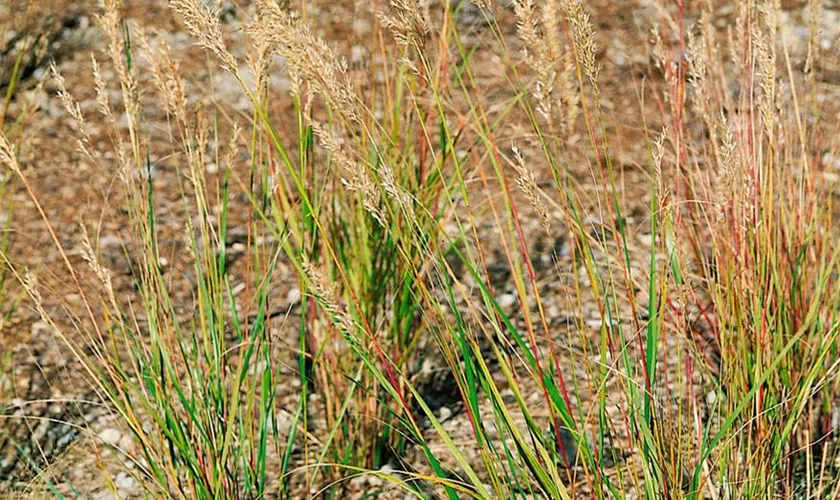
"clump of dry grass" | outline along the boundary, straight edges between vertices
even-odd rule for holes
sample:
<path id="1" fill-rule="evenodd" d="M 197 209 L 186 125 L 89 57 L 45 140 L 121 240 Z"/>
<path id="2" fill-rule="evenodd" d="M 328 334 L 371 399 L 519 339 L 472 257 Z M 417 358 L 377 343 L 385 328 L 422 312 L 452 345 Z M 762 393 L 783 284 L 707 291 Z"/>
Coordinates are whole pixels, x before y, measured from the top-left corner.
<path id="1" fill-rule="evenodd" d="M 742 7 L 724 43 L 714 28 L 710 3 L 702 4 L 697 27 L 684 30 L 687 5 L 663 6 L 652 53 L 661 78 L 652 78 L 660 113 L 644 116 L 662 130 L 647 140 L 650 244 L 640 250 L 632 242 L 613 159 L 617 140 L 602 96 L 596 32 L 581 0 L 516 0 L 514 7 L 525 67 L 504 67 L 517 95 L 503 114 L 486 108 L 452 14 L 418 1 L 392 1 L 378 19 L 396 45 L 379 49 L 386 82 L 357 85 L 336 49 L 317 37 L 295 12 L 264 0 L 247 32 L 254 42 L 247 60 L 254 82 L 228 48 L 217 12 L 196 0 L 171 2 L 196 41 L 236 78 L 253 103 L 247 168 L 238 167 L 239 125 L 228 130 L 226 161 L 213 197 L 203 166 L 220 147 L 207 111 L 187 109 L 187 87 L 169 49 L 137 35 L 163 109 L 176 119 L 171 154 L 182 162 L 184 225 L 196 280 L 193 304 L 177 304 L 159 267 L 154 184 L 128 173 L 144 169 L 150 146 L 140 135 L 145 105 L 135 67 L 129 70 L 116 2 L 108 2 L 102 22 L 110 39 L 109 54 L 129 117 L 128 139 L 118 127 L 98 61 L 92 59 L 97 102 L 120 166 L 132 232 L 141 264 L 138 305 L 122 305 L 84 229 L 83 256 L 103 285 L 105 314 L 99 318 L 91 307 L 93 358 L 78 354 L 94 381 L 139 441 L 144 465 L 137 472 L 151 495 L 207 498 L 264 496 L 274 488 L 287 495 L 341 489 L 351 474 L 368 472 L 417 497 L 600 497 L 727 498 L 801 494 L 812 498 L 837 495 L 836 441 L 825 428 L 836 408 L 840 251 L 831 240 L 837 226 L 817 160 L 832 128 L 819 120 L 809 80 L 820 59 L 811 41 L 804 72 L 794 71 L 779 31 L 779 5 L 770 1 Z M 596 333 L 575 319 L 565 339 L 555 332 L 519 208 L 519 194 L 530 204 L 548 238 L 559 230 L 548 207 L 562 214 L 573 242 L 566 301 L 577 317 L 596 311 Z M 272 282 L 281 255 L 296 274 L 302 299 L 294 345 L 278 346 L 269 326 Z M 249 201 L 245 298 L 234 295 L 225 254 L 229 204 L 237 180 Z M 432 396 L 422 388 L 417 364 L 434 354 L 468 426 L 467 437 L 456 438 Z M 268 77 L 275 56 L 283 57 L 292 82 L 292 118 L 276 116 Z M 502 126 L 525 122 L 536 147 L 506 160 L 495 138 Z M 515 301 L 501 304 L 487 268 L 490 249 L 499 249 L 510 268 Z M 79 129 L 79 148 L 90 159 L 99 158 L 78 105 L 53 67 L 61 101 Z M 590 140 L 583 161 L 592 162 L 591 181 L 570 177 L 574 157 L 562 140 L 583 129 Z M 300 381 L 289 423 L 277 429 L 279 372 Z M 10 142 L 0 133 L 0 160 L 26 181 Z M 502 52 L 509 46 L 488 2 L 479 2 Z M 538 186 L 535 170 L 542 165 L 553 174 L 553 188 Z M 488 219 L 495 224 L 493 243 L 478 228 Z M 195 316 L 181 321 L 175 312 L 185 305 Z M 288 371 L 279 357 L 285 351 L 296 366 Z M 24 281 L 34 301 L 39 302 L 37 285 Z"/>

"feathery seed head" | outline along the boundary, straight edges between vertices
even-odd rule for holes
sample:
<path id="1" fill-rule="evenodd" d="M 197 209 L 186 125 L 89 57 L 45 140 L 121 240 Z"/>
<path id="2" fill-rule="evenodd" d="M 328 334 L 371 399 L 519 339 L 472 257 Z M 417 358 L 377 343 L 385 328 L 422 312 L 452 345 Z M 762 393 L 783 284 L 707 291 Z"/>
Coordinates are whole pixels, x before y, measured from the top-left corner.
<path id="1" fill-rule="evenodd" d="M 534 173 L 526 166 L 525 161 L 520 150 L 513 144 L 511 144 L 511 150 L 515 158 L 514 167 L 517 172 L 518 176 L 516 180 L 516 184 L 534 208 L 546 233 L 550 235 L 550 217 L 537 185 Z"/>
<path id="2" fill-rule="evenodd" d="M 9 167 L 14 173 L 20 175 L 21 171 L 14 149 L 3 132 L 0 130 L 0 163 L 2 163 Z"/>
<path id="3" fill-rule="evenodd" d="M 580 0 L 563 0 L 562 6 L 572 31 L 572 37 L 575 53 L 583 72 L 589 80 L 591 85 L 597 90 L 597 81 L 600 68 L 596 62 L 597 44 L 595 38 L 595 32 L 588 13 L 584 10 Z"/>
<path id="4" fill-rule="evenodd" d="M 86 123 L 79 105 L 66 88 L 65 78 L 61 75 L 53 60 L 50 64 L 50 72 L 58 88 L 58 96 L 62 104 L 66 111 L 78 125 L 80 137 L 77 141 L 77 147 L 79 151 L 93 161 L 91 138 L 87 130 Z"/>
<path id="5" fill-rule="evenodd" d="M 126 51 L 123 34 L 119 0 L 105 0 L 105 12 L 98 19 L 108 37 L 109 44 L 108 49 L 110 57 L 122 89 L 125 110 L 129 116 L 137 116 L 140 109 L 139 94 L 135 77 L 127 66 L 125 59 Z"/>
<path id="6" fill-rule="evenodd" d="M 170 7 L 176 12 L 182 16 L 185 27 L 201 46 L 215 54 L 219 59 L 224 69 L 234 74 L 238 74 L 238 66 L 234 57 L 226 48 L 222 32 L 219 9 L 210 7 L 202 4 L 197 0 L 170 0 Z"/>
<path id="7" fill-rule="evenodd" d="M 112 280 L 110 272 L 99 263 L 98 259 L 91 243 L 87 229 L 85 225 L 81 223 L 82 237 L 82 243 L 81 254 L 83 259 L 89 265 L 105 288 L 109 296 L 113 296 L 113 291 Z"/>
<path id="8" fill-rule="evenodd" d="M 429 32 L 429 7 L 428 0 L 389 0 L 389 12 L 380 12 L 378 16 L 385 27 L 391 30 L 395 40 L 401 47 L 413 47 L 420 51 Z"/>
<path id="9" fill-rule="evenodd" d="M 113 117 L 112 109 L 110 103 L 110 99 L 107 93 L 106 85 L 101 74 L 99 65 L 97 60 L 93 53 L 91 53 L 92 72 L 95 84 L 96 98 L 100 113 L 110 121 Z"/>
<path id="10" fill-rule="evenodd" d="M 340 304 L 340 300 L 335 286 L 330 284 L 326 278 L 316 266 L 309 260 L 307 256 L 303 256 L 301 264 L 302 269 L 309 281 L 312 290 L 316 299 L 330 316 L 335 326 L 340 329 L 348 340 L 356 342 L 356 323 Z"/>
<path id="11" fill-rule="evenodd" d="M 264 39 L 267 54 L 276 53 L 284 57 L 292 79 L 299 79 L 309 85 L 310 91 L 323 96 L 332 109 L 343 114 L 349 120 L 357 123 L 361 122 L 362 110 L 361 102 L 347 72 L 347 61 L 337 57 L 325 41 L 312 35 L 308 26 L 302 24 L 290 14 L 275 6 L 264 1 L 261 5 L 261 23 L 250 26 L 249 31 L 256 36 Z M 295 92 L 299 92 L 299 84 L 293 86 Z"/>
<path id="12" fill-rule="evenodd" d="M 339 139 L 326 129 L 322 123 L 310 121 L 314 133 L 319 139 L 323 147 L 330 155 L 333 161 L 337 163 L 343 172 L 341 181 L 347 190 L 358 192 L 361 197 L 363 206 L 382 226 L 386 228 L 386 219 L 384 214 L 380 209 L 380 194 L 366 169 L 350 158 L 344 150 Z"/>
<path id="13" fill-rule="evenodd" d="M 720 157 L 720 181 L 727 198 L 731 197 L 738 189 L 742 185 L 743 179 L 742 180 L 743 173 L 738 161 L 737 150 L 738 147 L 733 129 L 723 112 L 721 114 L 718 126 L 718 132 L 721 138 Z"/>
<path id="14" fill-rule="evenodd" d="M 523 43 L 524 59 L 534 72 L 536 77 L 531 92 L 537 112 L 547 120 L 553 119 L 552 111 L 555 100 L 560 106 L 561 114 L 560 120 L 564 125 L 566 130 L 571 130 L 578 112 L 577 107 L 579 100 L 574 78 L 575 68 L 572 54 L 561 41 L 558 15 L 561 9 L 556 0 L 549 0 L 538 13 L 534 0 L 515 0 L 513 5 L 517 20 L 517 28 L 518 34 Z M 556 87 L 559 88 L 559 97 L 554 96 Z"/>

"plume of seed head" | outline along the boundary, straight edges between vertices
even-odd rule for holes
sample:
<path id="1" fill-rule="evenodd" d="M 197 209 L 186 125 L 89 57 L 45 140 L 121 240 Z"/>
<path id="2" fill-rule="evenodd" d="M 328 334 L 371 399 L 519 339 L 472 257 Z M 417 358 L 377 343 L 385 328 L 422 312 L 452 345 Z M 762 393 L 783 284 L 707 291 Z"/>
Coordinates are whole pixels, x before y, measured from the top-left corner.
<path id="1" fill-rule="evenodd" d="M 545 43 L 556 71 L 554 79 L 554 86 L 558 95 L 557 99 L 563 114 L 560 118 L 567 133 L 571 133 L 579 111 L 579 99 L 575 73 L 576 71 L 573 51 L 567 49 L 561 38 L 560 16 L 562 9 L 557 0 L 547 0 L 542 9 L 542 32 L 544 33 Z"/>
<path id="2" fill-rule="evenodd" d="M 113 114 L 105 82 L 102 76 L 98 62 L 94 54 L 91 52 L 92 73 L 94 78 L 96 99 L 100 113 L 110 121 L 113 121 Z"/>
<path id="3" fill-rule="evenodd" d="M 746 28 L 746 24 L 749 2 L 738 2 L 738 9 L 734 23 L 734 35 L 730 29 L 728 34 L 729 38 L 729 49 L 731 62 L 735 65 L 736 69 L 740 67 L 742 52 L 742 48 L 746 46 L 747 37 L 749 36 L 749 32 Z"/>
<path id="4" fill-rule="evenodd" d="M 742 182 L 741 176 L 742 172 L 739 165 L 737 153 L 737 144 L 734 132 L 731 125 L 727 119 L 725 114 L 721 113 L 718 128 L 718 133 L 721 139 L 720 156 L 720 181 L 723 188 L 723 192 L 729 197 L 736 192 Z"/>
<path id="5" fill-rule="evenodd" d="M 36 278 L 27 270 L 24 276 L 22 285 L 32 300 L 42 317 L 47 317 L 46 313 L 43 309 L 43 300 L 37 285 Z"/>
<path id="6" fill-rule="evenodd" d="M 308 120 L 316 137 L 318 137 L 323 147 L 344 172 L 351 173 L 358 170 L 356 162 L 351 159 L 346 153 L 343 148 L 340 140 L 321 123 L 314 120 Z"/>
<path id="7" fill-rule="evenodd" d="M 268 79 L 272 62 L 274 49 L 271 42 L 266 35 L 265 30 L 255 30 L 255 42 L 256 55 L 248 54 L 248 62 L 254 74 L 255 85 L 258 93 L 263 92 L 268 84 Z M 262 9 L 258 9 L 256 13 L 255 24 L 259 25 L 265 22 Z"/>
<path id="8" fill-rule="evenodd" d="M 387 227 L 387 220 L 384 214 L 380 208 L 380 195 L 374 183 L 366 173 L 358 173 L 352 177 L 342 178 L 342 182 L 348 190 L 358 192 L 361 196 L 363 208 L 383 227 Z"/>
<path id="9" fill-rule="evenodd" d="M 563 55 L 563 70 L 559 73 L 558 83 L 560 97 L 564 105 L 565 113 L 564 119 L 566 132 L 570 133 L 580 112 L 579 104 L 580 99 L 575 81 L 575 64 L 572 52 L 566 51 Z"/>
<path id="10" fill-rule="evenodd" d="M 707 90 L 707 61 L 706 50 L 707 50 L 705 37 L 701 36 L 690 36 L 688 43 L 688 57 L 689 67 L 688 76 L 691 87 L 694 92 L 693 98 L 695 111 L 699 117 L 704 117 L 709 109 L 709 98 Z"/>
<path id="11" fill-rule="evenodd" d="M 483 10 L 488 12 L 492 11 L 493 5 L 493 4 L 492 0 L 473 0 L 473 4 L 477 6 L 479 8 Z"/>
<path id="12" fill-rule="evenodd" d="M 334 285 L 330 286 L 325 278 L 318 268 L 312 264 L 310 260 L 304 256 L 301 265 L 303 272 L 307 277 L 316 299 L 328 314 L 331 318 L 335 326 L 341 330 L 344 335 L 350 339 L 355 339 L 356 331 L 355 322 L 349 314 L 340 305 L 340 301 Z"/>
<path id="13" fill-rule="evenodd" d="M 584 74 L 589 80 L 593 88 L 597 91 L 597 81 L 600 68 L 596 61 L 597 47 L 595 36 L 595 32 L 588 13 L 584 9 L 580 0 L 562 0 L 562 6 L 572 32 L 572 37 L 575 54 Z"/>
<path id="14" fill-rule="evenodd" d="M 105 289 L 113 306 L 116 307 L 116 302 L 112 284 L 112 278 L 110 273 L 107 268 L 103 267 L 100 263 L 93 248 L 89 236 L 86 226 L 82 223 L 81 227 L 82 231 L 82 245 L 81 254 L 83 259 L 93 271 Z"/>
<path id="15" fill-rule="evenodd" d="M 667 197 L 667 185 L 663 173 L 663 161 L 665 153 L 665 143 L 668 133 L 667 124 L 655 140 L 653 145 L 652 154 L 654 173 L 654 180 L 658 194 L 660 198 L 660 202 L 664 201 Z M 664 203 L 660 203 L 661 207 Z"/>
<path id="16" fill-rule="evenodd" d="M 131 116 L 137 116 L 140 105 L 136 80 L 127 66 L 125 61 L 126 51 L 123 35 L 119 4 L 118 0 L 105 0 L 105 12 L 99 18 L 99 22 L 102 26 L 109 40 L 108 51 L 123 92 L 125 110 Z"/>
<path id="17" fill-rule="evenodd" d="M 188 31 L 198 42 L 204 48 L 212 52 L 220 61 L 223 68 L 233 74 L 238 74 L 238 66 L 234 57 L 226 48 L 221 27 L 221 19 L 219 7 L 213 8 L 197 0 L 170 0 L 170 7 L 176 12 L 182 16 L 184 24 Z"/>
<path id="18" fill-rule="evenodd" d="M 525 44 L 525 54 L 526 58 L 530 55 L 529 50 L 539 50 L 544 48 L 539 32 L 538 18 L 535 5 L 534 0 L 515 0 L 514 4 L 514 10 L 517 20 L 517 28 L 519 36 Z"/>
<path id="19" fill-rule="evenodd" d="M 78 125 L 80 137 L 77 141 L 78 150 L 93 161 L 91 138 L 87 130 L 86 122 L 82 113 L 79 105 L 67 89 L 65 80 L 58 70 L 54 62 L 50 63 L 50 71 L 55 82 L 58 88 L 58 96 L 62 104 L 66 111 Z"/>
<path id="20" fill-rule="evenodd" d="M 561 32 L 559 20 L 559 14 L 561 11 L 557 0 L 546 0 L 541 9 L 542 33 L 547 45 L 547 49 L 550 53 L 553 60 L 559 61 L 562 44 L 560 40 L 560 34 Z"/>
<path id="21" fill-rule="evenodd" d="M 511 149 L 515 158 L 514 167 L 517 172 L 516 184 L 535 210 L 546 233 L 550 235 L 550 217 L 539 191 L 533 171 L 527 168 L 526 164 L 521 152 L 516 146 L 512 144 Z"/>
<path id="22" fill-rule="evenodd" d="M 12 170 L 16 174 L 21 175 L 21 170 L 14 149 L 5 134 L 0 129 L 0 163 L 4 164 Z"/>
<path id="23" fill-rule="evenodd" d="M 310 121 L 314 133 L 319 139 L 323 147 L 330 155 L 333 161 L 337 163 L 343 173 L 341 179 L 342 184 L 349 190 L 360 194 L 363 206 L 377 222 L 386 228 L 386 218 L 380 208 L 380 196 L 375 184 L 366 169 L 358 164 L 349 157 L 342 147 L 340 141 L 319 122 Z"/>
<path id="24" fill-rule="evenodd" d="M 232 170 L 235 163 L 236 156 L 238 149 L 238 143 L 241 129 L 238 123 L 235 123 L 231 132 L 227 147 L 227 154 L 225 159 L 227 168 Z"/>
<path id="25" fill-rule="evenodd" d="M 761 92 L 759 107 L 763 120 L 766 134 L 772 135 L 776 121 L 776 47 L 775 47 L 778 24 L 776 5 L 768 0 L 759 5 L 758 10 L 760 15 L 752 27 L 752 34 L 753 42 L 757 52 L 757 62 Z"/>
<path id="26" fill-rule="evenodd" d="M 517 20 L 518 35 L 523 42 L 524 60 L 534 72 L 535 79 L 531 93 L 537 112 L 546 119 L 551 119 L 554 101 L 558 103 L 561 114 L 559 118 L 568 132 L 572 129 L 578 113 L 579 96 L 575 81 L 575 64 L 572 50 L 567 50 L 560 37 L 559 15 L 562 9 L 557 0 L 548 0 L 540 10 L 536 6 L 534 0 L 515 0 L 513 5 Z"/>
<path id="27" fill-rule="evenodd" d="M 415 212 L 415 197 L 411 194 L 398 183 L 393 170 L 387 165 L 382 165 L 378 171 L 382 187 L 386 194 L 397 203 L 397 205 L 412 227 L 417 227 L 418 224 Z"/>
<path id="28" fill-rule="evenodd" d="M 390 195 L 398 204 L 402 209 L 410 208 L 415 201 L 414 197 L 397 183 L 394 172 L 388 165 L 383 165 L 379 170 L 381 182 L 386 193 Z"/>
<path id="29" fill-rule="evenodd" d="M 665 53 L 664 43 L 660 32 L 658 26 L 654 25 L 651 29 L 652 51 L 652 57 L 654 62 L 654 66 L 661 71 L 665 71 L 667 64 L 666 51 Z"/>
<path id="30" fill-rule="evenodd" d="M 332 109 L 341 113 L 349 120 L 357 123 L 361 122 L 361 102 L 347 72 L 347 61 L 337 57 L 323 39 L 315 37 L 307 26 L 297 21 L 293 16 L 276 5 L 264 0 L 260 5 L 262 22 L 248 28 L 253 35 L 264 37 L 268 53 L 276 53 L 282 55 L 290 69 L 290 75 L 297 76 L 308 84 L 311 91 L 324 97 Z"/>
<path id="31" fill-rule="evenodd" d="M 523 42 L 524 59 L 534 72 L 536 76 L 534 86 L 531 93 L 535 103 L 536 110 L 546 119 L 551 119 L 552 97 L 556 75 L 555 61 L 548 45 L 540 34 L 539 19 L 534 0 L 516 0 L 513 5 L 517 20 L 517 30 L 520 38 Z"/>
<path id="32" fill-rule="evenodd" d="M 58 95 L 66 111 L 78 124 L 83 125 L 85 121 L 80 109 L 79 105 L 68 91 L 66 87 L 66 81 L 57 68 L 54 61 L 50 65 L 50 72 L 58 88 Z"/>
<path id="33" fill-rule="evenodd" d="M 121 181 L 126 182 L 128 178 L 128 173 L 130 169 L 126 159 L 124 142 L 121 135 L 118 130 L 116 121 L 107 91 L 106 85 L 101 73 L 97 59 L 91 53 L 92 71 L 94 78 L 94 84 L 99 111 L 105 118 L 111 127 L 110 137 L 117 152 L 118 164 L 120 168 L 118 172 Z"/>
<path id="34" fill-rule="evenodd" d="M 254 57 L 249 54 L 248 58 L 250 66 L 255 76 L 254 79 L 258 92 L 262 92 L 267 88 L 269 75 L 271 70 L 271 66 L 272 58 L 270 52 L 271 46 L 264 36 L 258 38 L 256 46 L 256 56 Z"/>
<path id="35" fill-rule="evenodd" d="M 378 16 L 382 25 L 391 31 L 395 41 L 404 48 L 411 47 L 420 51 L 429 32 L 429 5 L 427 0 L 389 0 L 389 7 L 387 12 L 379 12 Z"/>
<path id="36" fill-rule="evenodd" d="M 806 8 L 806 14 L 808 21 L 808 45 L 804 69 L 805 74 L 811 74 L 814 69 L 814 62 L 818 48 L 818 42 L 819 32 L 818 28 L 820 19 L 822 14 L 822 5 L 820 0 L 808 0 Z"/>
<path id="37" fill-rule="evenodd" d="M 152 47 L 144 33 L 139 31 L 137 37 L 141 51 L 150 67 L 155 87 L 163 100 L 167 113 L 178 118 L 185 124 L 186 120 L 187 101 L 185 89 L 179 73 L 178 66 L 172 57 L 170 47 L 162 40 L 157 48 Z"/>

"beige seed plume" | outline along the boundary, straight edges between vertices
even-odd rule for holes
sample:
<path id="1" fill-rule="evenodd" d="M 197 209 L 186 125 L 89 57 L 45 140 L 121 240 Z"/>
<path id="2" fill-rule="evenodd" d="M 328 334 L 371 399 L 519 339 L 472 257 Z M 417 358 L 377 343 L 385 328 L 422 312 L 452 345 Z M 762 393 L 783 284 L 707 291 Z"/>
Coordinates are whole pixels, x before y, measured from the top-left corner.
<path id="1" fill-rule="evenodd" d="M 113 115 L 109 97 L 107 93 L 106 85 L 102 76 L 98 62 L 94 54 L 91 52 L 92 73 L 94 77 L 95 88 L 96 94 L 96 98 L 100 113 L 110 121 L 113 117 Z"/>
<path id="2" fill-rule="evenodd" d="M 584 9 L 580 0 L 562 0 L 562 7 L 572 30 L 572 36 L 575 53 L 584 75 L 586 75 L 594 89 L 597 91 L 597 81 L 600 68 L 596 61 L 597 46 L 595 38 L 595 32 L 588 13 Z"/>
<path id="3" fill-rule="evenodd" d="M 536 111 L 547 120 L 558 118 L 566 131 L 570 131 L 579 112 L 578 105 L 579 99 L 575 76 L 574 53 L 567 48 L 561 37 L 560 16 L 562 9 L 557 0 L 547 0 L 539 10 L 533 0 L 515 0 L 513 5 L 517 20 L 517 32 L 523 43 L 524 60 L 534 72 L 535 76 L 531 91 Z M 555 102 L 559 108 L 559 118 L 552 115 Z"/>
<path id="4" fill-rule="evenodd" d="M 136 117 L 139 113 L 141 107 L 136 79 L 127 66 L 125 58 L 126 50 L 123 34 L 123 26 L 120 11 L 120 2 L 116 0 L 105 0 L 105 13 L 98 17 L 99 22 L 107 36 L 109 42 L 108 51 L 122 90 L 125 110 L 130 117 Z M 132 120 L 129 120 L 129 127 L 133 126 Z"/>
<path id="5" fill-rule="evenodd" d="M 308 84 L 312 92 L 323 96 L 332 109 L 343 114 L 349 121 L 361 123 L 363 105 L 349 77 L 346 60 L 337 56 L 323 39 L 315 37 L 308 27 L 275 4 L 264 0 L 259 5 L 261 22 L 249 27 L 249 32 L 257 38 L 262 37 L 267 54 L 276 53 L 284 57 L 293 78 L 299 78 Z"/>
<path id="6" fill-rule="evenodd" d="M 737 152 L 738 146 L 733 128 L 722 111 L 718 125 L 718 133 L 721 138 L 720 157 L 719 159 L 720 179 L 724 194 L 728 197 L 732 196 L 738 190 L 741 183 L 743 173 L 739 163 Z"/>
<path id="7" fill-rule="evenodd" d="M 335 286 L 328 285 L 328 281 L 317 267 L 304 255 L 301 265 L 303 271 L 310 283 L 311 288 L 314 294 L 316 299 L 328 314 L 336 327 L 351 341 L 357 341 L 356 334 L 356 323 L 340 304 L 340 300 L 336 291 Z"/>
<path id="8" fill-rule="evenodd" d="M 187 103 L 186 92 L 178 71 L 178 64 L 173 60 L 170 48 L 162 39 L 156 49 L 152 47 L 144 33 L 140 31 L 137 36 L 138 43 L 151 71 L 154 84 L 165 105 L 167 112 L 176 117 L 185 125 L 187 121 Z"/>
<path id="9" fill-rule="evenodd" d="M 521 152 L 516 146 L 512 144 L 511 149 L 515 157 L 514 168 L 516 169 L 518 176 L 516 180 L 517 185 L 534 208 L 546 233 L 550 235 L 550 217 L 537 185 L 535 176 L 532 170 L 527 167 Z"/>
<path id="10" fill-rule="evenodd" d="M 25 290 L 32 300 L 37 310 L 42 318 L 48 318 L 49 316 L 43 308 L 43 300 L 37 285 L 37 281 L 34 275 L 33 275 L 27 270 L 23 278 L 22 284 Z"/>
<path id="11" fill-rule="evenodd" d="M 14 149 L 3 132 L 0 130 L 0 163 L 4 164 L 8 167 L 15 173 L 19 175 L 22 173 Z"/>
<path id="12" fill-rule="evenodd" d="M 111 306 L 116 310 L 119 309 L 112 283 L 112 278 L 109 270 L 101 265 L 91 242 L 86 226 L 81 223 L 82 239 L 82 244 L 81 253 L 83 260 L 88 263 L 89 267 L 92 269 L 104 288 Z"/>
<path id="13" fill-rule="evenodd" d="M 383 188 L 388 195 L 397 202 L 401 209 L 410 211 L 415 199 L 412 195 L 398 184 L 394 171 L 387 165 L 380 166 L 379 173 Z"/>
<path id="14" fill-rule="evenodd" d="M 91 140 L 86 124 L 79 105 L 72 96 L 67 89 L 65 80 L 58 70 L 54 62 L 50 63 L 50 72 L 58 88 L 58 96 L 62 104 L 66 111 L 78 125 L 80 137 L 77 141 L 77 149 L 90 159 L 93 160 Z"/>
<path id="15" fill-rule="evenodd" d="M 652 149 L 652 155 L 654 171 L 654 181 L 659 199 L 659 206 L 665 206 L 668 193 L 668 184 L 663 175 L 663 161 L 665 154 L 665 143 L 668 133 L 668 126 L 666 125 L 655 140 Z"/>
<path id="16" fill-rule="evenodd" d="M 520 38 L 523 42 L 524 59 L 535 73 L 535 82 L 531 92 L 537 111 L 547 120 L 551 119 L 552 97 L 557 72 L 553 55 L 549 44 L 543 38 L 540 32 L 539 19 L 534 0 L 516 0 L 514 4 L 514 9 L 517 19 L 517 29 Z"/>
<path id="17" fill-rule="evenodd" d="M 751 34 L 757 54 L 758 79 L 761 92 L 759 99 L 759 108 L 763 119 L 765 132 L 771 137 L 774 131 L 777 119 L 776 110 L 776 94 L 777 90 L 776 79 L 776 46 L 778 26 L 778 15 L 776 4 L 770 0 L 766 0 L 759 4 L 758 11 L 760 15 L 753 25 Z"/>
<path id="18" fill-rule="evenodd" d="M 693 100 L 695 111 L 699 116 L 704 117 L 708 116 L 706 113 L 710 108 L 709 98 L 707 90 L 707 72 L 706 41 L 703 36 L 691 36 L 690 34 L 688 44 L 688 55 L 689 69 L 688 73 L 689 81 L 694 92 Z"/>
<path id="19" fill-rule="evenodd" d="M 429 5 L 427 0 L 389 0 L 389 12 L 379 12 L 379 18 L 383 25 L 391 31 L 396 42 L 403 47 L 411 46 L 420 49 L 425 38 L 429 31 Z"/>
<path id="20" fill-rule="evenodd" d="M 820 0 L 808 0 L 806 11 L 808 22 L 808 46 L 806 58 L 803 71 L 807 74 L 811 74 L 814 69 L 814 63 L 819 44 L 819 23 L 822 13 L 822 6 Z"/>
<path id="21" fill-rule="evenodd" d="M 184 24 L 188 31 L 199 43 L 202 47 L 214 53 L 220 60 L 224 69 L 234 74 L 237 74 L 237 64 L 235 59 L 225 46 L 220 19 L 220 11 L 203 4 L 197 0 L 170 0 L 170 6 L 174 11 L 182 16 Z"/>
<path id="22" fill-rule="evenodd" d="M 349 190 L 360 194 L 363 206 L 382 226 L 386 227 L 386 217 L 380 209 L 380 195 L 367 170 L 349 157 L 338 139 L 321 123 L 311 120 L 310 124 L 316 137 L 320 140 L 323 147 L 330 155 L 332 159 L 340 168 L 342 172 L 341 183 Z"/>

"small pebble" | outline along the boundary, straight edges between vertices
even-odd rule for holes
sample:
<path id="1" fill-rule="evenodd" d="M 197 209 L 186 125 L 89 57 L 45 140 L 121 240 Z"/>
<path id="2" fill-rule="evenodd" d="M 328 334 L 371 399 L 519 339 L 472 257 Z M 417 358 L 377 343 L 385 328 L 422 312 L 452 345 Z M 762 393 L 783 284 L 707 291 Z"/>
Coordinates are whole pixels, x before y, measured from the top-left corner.
<path id="1" fill-rule="evenodd" d="M 291 288 L 288 292 L 286 296 L 286 302 L 288 306 L 294 305 L 300 302 L 301 298 L 301 291 L 297 288 Z"/>
<path id="2" fill-rule="evenodd" d="M 110 445 L 115 446 L 119 443 L 122 437 L 121 433 L 118 429 L 112 428 L 107 428 L 100 432 L 98 436 L 105 443 Z"/>
<path id="3" fill-rule="evenodd" d="M 121 490 L 125 490 L 130 491 L 135 488 L 136 483 L 133 477 L 124 472 L 119 472 L 114 480 L 114 484 Z"/>
<path id="4" fill-rule="evenodd" d="M 127 435 L 123 435 L 119 441 L 119 448 L 126 453 L 130 455 L 135 452 L 135 443 L 130 435 L 126 434 Z"/>
<path id="5" fill-rule="evenodd" d="M 502 308 L 507 308 L 513 306 L 517 300 L 515 296 L 511 294 L 506 293 L 499 296 L 497 300 L 498 305 Z"/>
<path id="6" fill-rule="evenodd" d="M 641 245 L 646 248 L 650 248 L 653 242 L 653 238 L 651 234 L 638 234 L 637 237 L 638 240 Z"/>
<path id="7" fill-rule="evenodd" d="M 452 415 L 452 411 L 447 407 L 443 406 L 438 409 L 439 415 L 439 420 L 444 421 L 442 420 L 447 420 Z"/>

